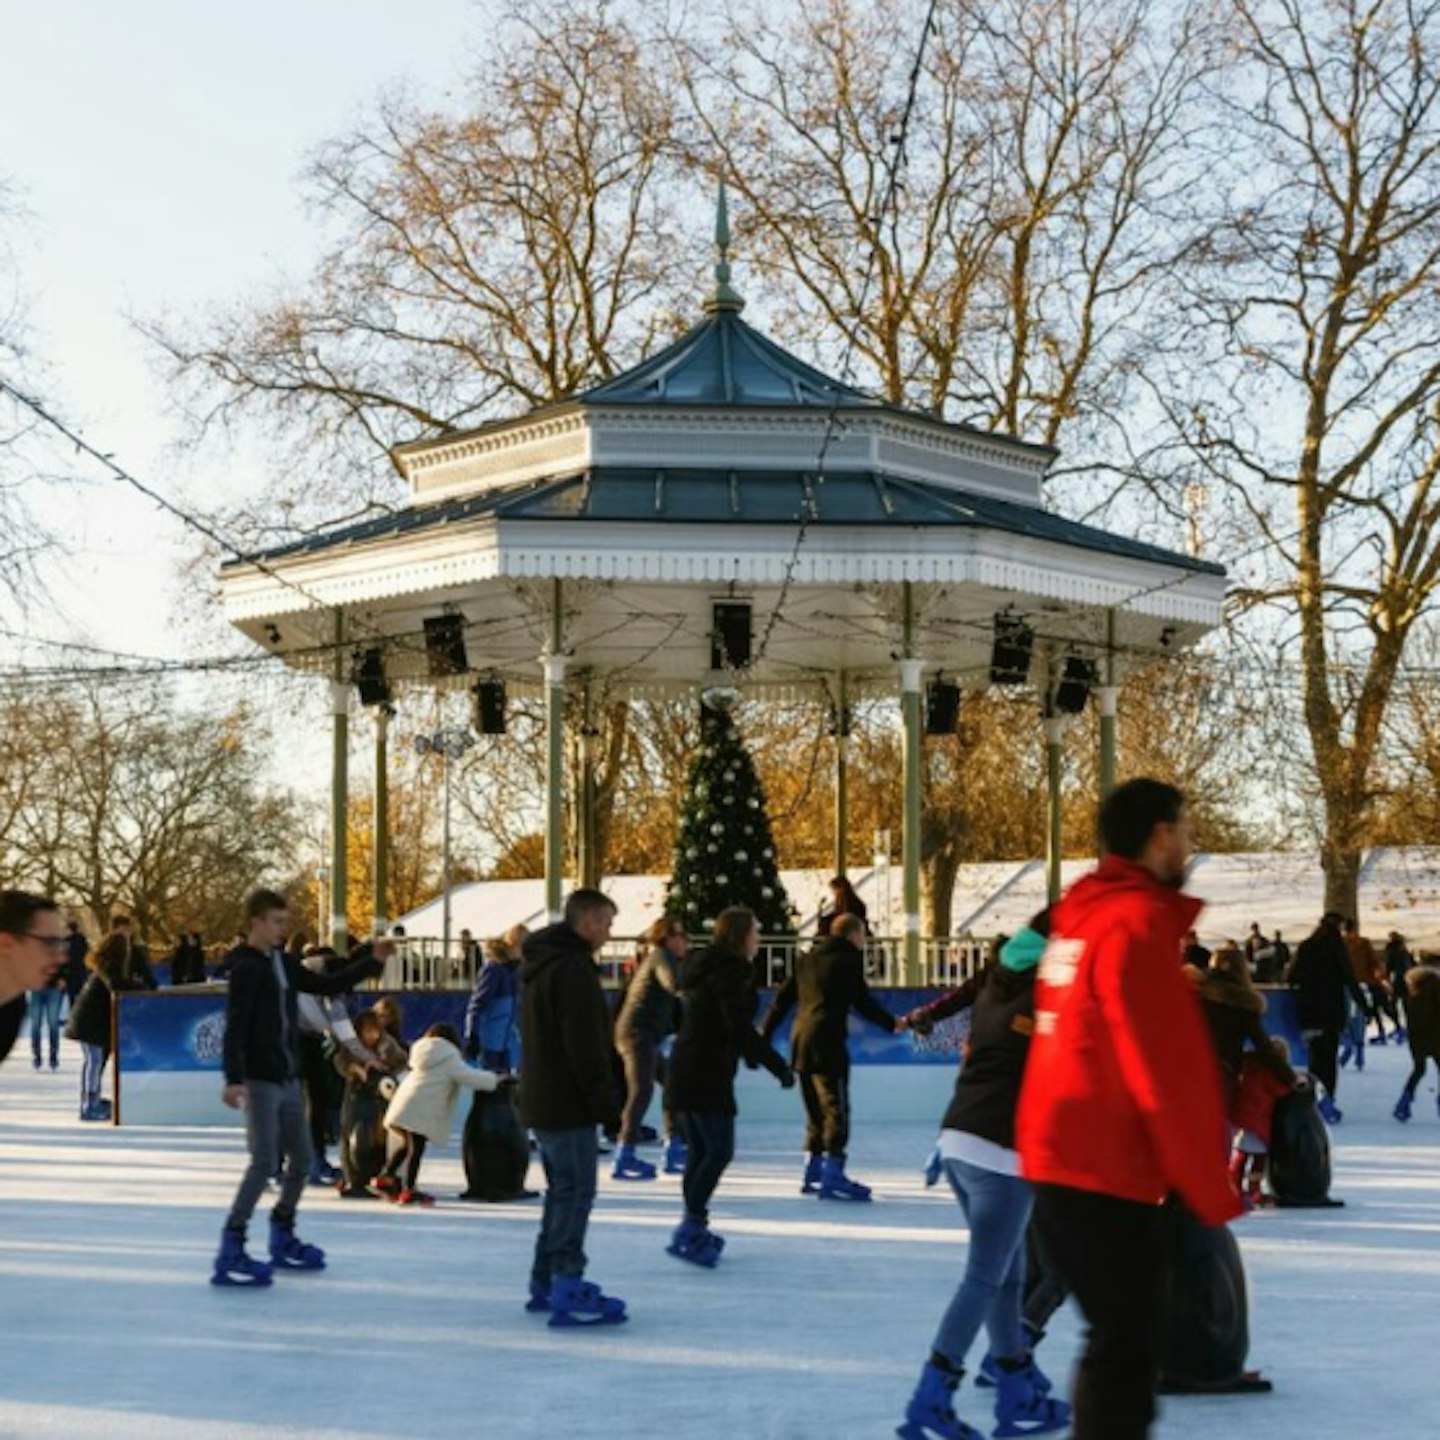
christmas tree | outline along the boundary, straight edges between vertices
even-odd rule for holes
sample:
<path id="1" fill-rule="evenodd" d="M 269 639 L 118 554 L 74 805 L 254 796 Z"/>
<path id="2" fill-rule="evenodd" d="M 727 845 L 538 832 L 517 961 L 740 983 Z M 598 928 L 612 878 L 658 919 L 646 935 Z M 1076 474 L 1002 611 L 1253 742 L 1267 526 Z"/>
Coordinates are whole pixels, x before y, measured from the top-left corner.
<path id="1" fill-rule="evenodd" d="M 693 936 L 710 931 L 719 913 L 731 905 L 745 905 L 756 914 L 763 935 L 793 935 L 792 910 L 779 876 L 764 796 L 749 753 L 733 723 L 727 696 L 709 696 L 702 706 L 701 741 L 690 765 L 666 904 L 667 912 L 680 916 Z"/>

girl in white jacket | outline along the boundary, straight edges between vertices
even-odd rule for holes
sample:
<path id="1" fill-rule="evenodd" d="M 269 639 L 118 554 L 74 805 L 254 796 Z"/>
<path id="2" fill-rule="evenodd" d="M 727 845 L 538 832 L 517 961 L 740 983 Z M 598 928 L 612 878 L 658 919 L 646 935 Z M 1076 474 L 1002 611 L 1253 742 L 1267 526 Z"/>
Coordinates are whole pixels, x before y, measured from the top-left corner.
<path id="1" fill-rule="evenodd" d="M 410 1068 L 391 1100 L 385 1118 L 387 1156 L 384 1170 L 373 1184 L 401 1205 L 433 1205 L 435 1198 L 416 1189 L 416 1181 L 427 1142 L 445 1143 L 451 1135 L 460 1090 L 494 1091 L 500 1080 L 494 1072 L 469 1067 L 462 1057 L 458 1032 L 446 1023 L 431 1026 L 410 1050 Z"/>

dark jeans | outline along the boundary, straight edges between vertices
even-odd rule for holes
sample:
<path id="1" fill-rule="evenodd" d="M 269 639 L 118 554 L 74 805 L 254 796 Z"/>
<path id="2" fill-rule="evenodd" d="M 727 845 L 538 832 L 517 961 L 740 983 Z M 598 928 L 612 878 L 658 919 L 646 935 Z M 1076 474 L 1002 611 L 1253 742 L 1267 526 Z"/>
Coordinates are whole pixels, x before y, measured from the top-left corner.
<path id="1" fill-rule="evenodd" d="M 828 1154 L 843 1159 L 847 1150 L 850 1125 L 850 1110 L 848 1094 L 848 1076 L 799 1072 L 798 1079 L 807 1119 L 806 1148 L 810 1155 Z"/>
<path id="2" fill-rule="evenodd" d="M 658 1046 L 650 1041 L 632 1041 L 621 1044 L 618 1048 L 624 1065 L 626 1088 L 626 1100 L 622 1116 L 619 1138 L 621 1143 L 632 1146 L 640 1142 L 642 1123 L 654 1093 L 658 1063 Z"/>
<path id="3" fill-rule="evenodd" d="M 687 1217 L 703 1223 L 707 1221 L 709 1203 L 734 1153 L 735 1117 L 721 1112 L 692 1112 L 681 1113 L 677 1118 L 687 1149 L 682 1189 Z"/>
<path id="4" fill-rule="evenodd" d="M 60 1029 L 60 1014 L 64 992 L 58 988 L 29 991 L 30 1021 L 30 1033 L 34 1063 L 38 1069 L 42 1059 L 42 1033 L 48 1033 L 49 1060 L 53 1068 L 58 1060 Z"/>
<path id="5" fill-rule="evenodd" d="M 1337 1062 L 1340 1034 L 1336 1030 L 1306 1031 L 1304 1035 L 1307 1046 L 1307 1068 L 1311 1074 L 1324 1088 L 1327 1095 L 1333 1097 L 1336 1091 L 1338 1067 Z"/>
<path id="6" fill-rule="evenodd" d="M 1041 1241 L 1084 1314 L 1090 1329 L 1075 1386 L 1072 1440 L 1145 1440 L 1155 1413 L 1155 1392 L 1160 1374 L 1168 1292 L 1169 1218 L 1163 1208 L 1061 1186 L 1037 1185 L 1034 1214 Z"/>
<path id="7" fill-rule="evenodd" d="M 313 1156 L 305 1121 L 304 1102 L 298 1078 L 279 1083 L 255 1080 L 247 1081 L 244 1106 L 247 1140 L 250 1159 L 237 1191 L 227 1223 L 229 1228 L 243 1235 L 258 1202 L 283 1155 L 285 1162 L 279 1197 L 272 1214 L 275 1219 L 292 1221 L 306 1183 Z"/>
<path id="8" fill-rule="evenodd" d="M 531 1281 L 547 1286 L 555 1276 L 582 1276 L 586 1266 L 584 1240 L 597 1187 L 598 1141 L 595 1126 L 563 1130 L 535 1130 L 547 1183 L 539 1235 L 536 1243 Z"/>

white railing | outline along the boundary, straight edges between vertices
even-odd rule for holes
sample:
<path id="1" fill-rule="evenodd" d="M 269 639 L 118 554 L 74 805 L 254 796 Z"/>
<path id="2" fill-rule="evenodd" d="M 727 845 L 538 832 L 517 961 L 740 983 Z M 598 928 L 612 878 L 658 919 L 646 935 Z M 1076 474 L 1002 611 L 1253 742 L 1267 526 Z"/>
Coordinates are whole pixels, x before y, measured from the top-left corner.
<path id="1" fill-rule="evenodd" d="M 474 961 L 465 955 L 458 941 L 452 941 L 447 957 L 440 937 L 410 936 L 400 942 L 376 988 L 402 990 L 470 990 L 474 980 Z M 958 937 L 922 937 L 918 985 L 927 988 L 953 988 L 984 967 L 990 942 L 967 935 Z M 905 985 L 903 937 L 880 936 L 871 938 L 866 947 L 866 974 L 871 986 L 898 988 Z M 811 937 L 763 937 L 756 966 L 770 986 L 778 986 L 792 972 L 795 954 L 815 943 Z M 605 986 L 619 987 L 624 970 L 635 954 L 636 941 L 614 939 L 597 956 Z"/>

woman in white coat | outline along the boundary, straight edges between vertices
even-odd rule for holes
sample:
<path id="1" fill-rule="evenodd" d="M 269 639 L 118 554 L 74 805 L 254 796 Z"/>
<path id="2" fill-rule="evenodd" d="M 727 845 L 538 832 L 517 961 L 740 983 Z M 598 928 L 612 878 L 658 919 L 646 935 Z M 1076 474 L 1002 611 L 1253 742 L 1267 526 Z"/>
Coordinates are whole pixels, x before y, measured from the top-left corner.
<path id="1" fill-rule="evenodd" d="M 431 1026 L 410 1050 L 410 1069 L 391 1099 L 385 1118 L 387 1153 L 385 1169 L 373 1184 L 402 1205 L 433 1205 L 434 1197 L 416 1189 L 418 1173 L 427 1142 L 446 1143 L 452 1132 L 456 1107 L 461 1090 L 495 1091 L 500 1078 L 492 1071 L 470 1068 L 461 1056 L 459 1032 L 446 1023 Z"/>

